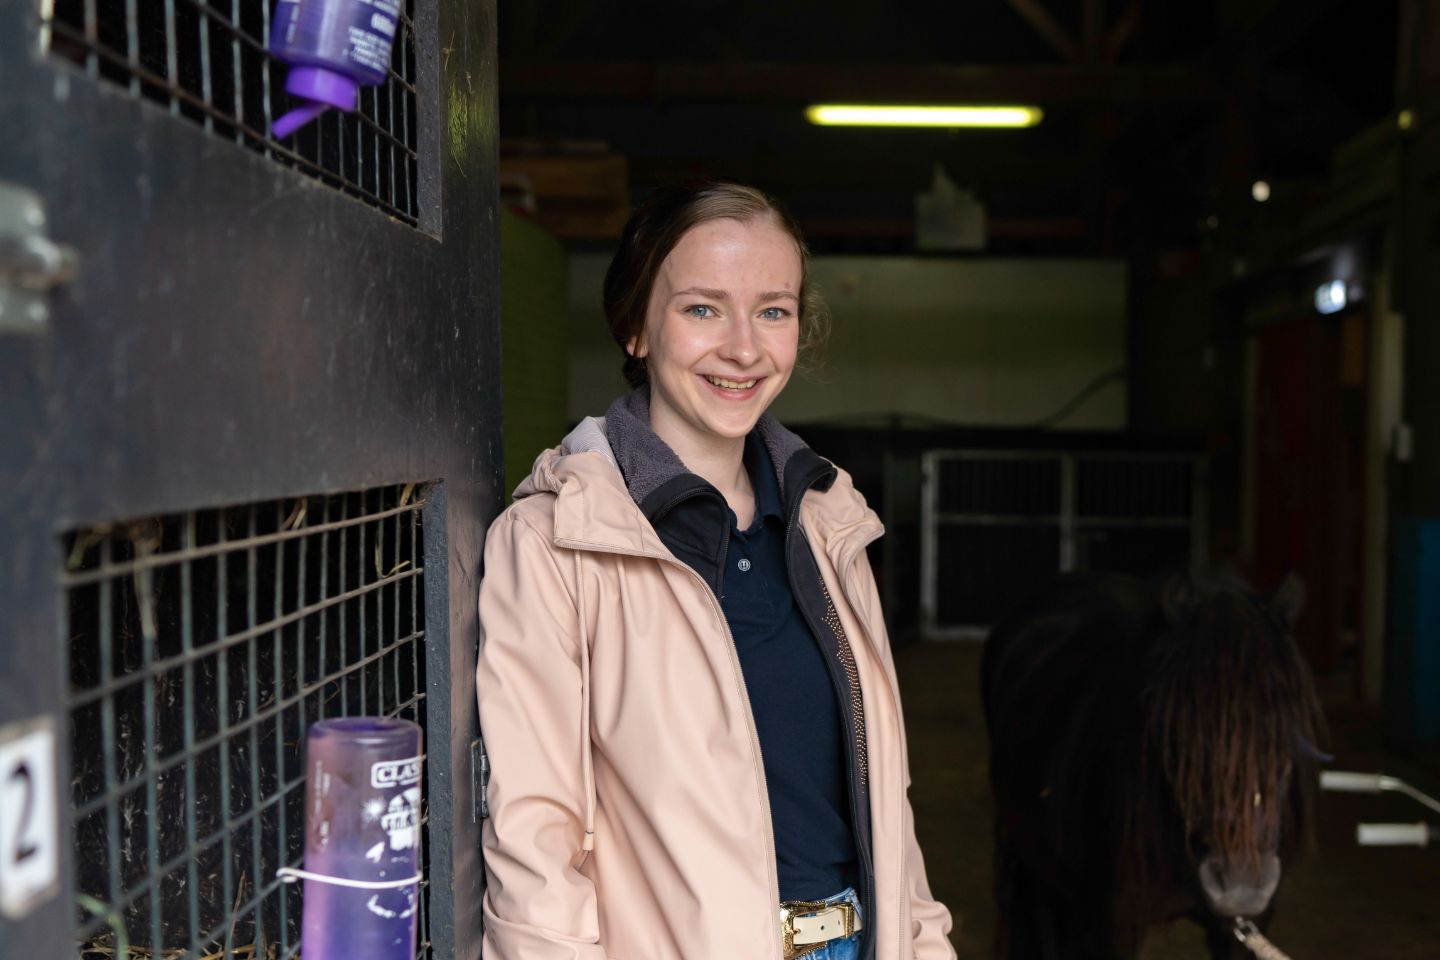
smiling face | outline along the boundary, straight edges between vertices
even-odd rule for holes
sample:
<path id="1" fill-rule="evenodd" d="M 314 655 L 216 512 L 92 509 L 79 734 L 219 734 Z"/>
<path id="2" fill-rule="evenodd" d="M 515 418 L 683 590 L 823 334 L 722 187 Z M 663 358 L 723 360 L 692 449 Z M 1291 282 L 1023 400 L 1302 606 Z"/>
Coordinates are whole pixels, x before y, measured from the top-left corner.
<path id="1" fill-rule="evenodd" d="M 797 357 L 802 263 L 794 239 L 768 216 L 746 221 L 723 219 L 704 222 L 686 232 L 662 263 L 653 283 L 643 331 L 626 345 L 632 355 L 645 358 L 651 387 L 650 414 L 652 429 L 682 457 L 738 447 L 788 381 Z"/>

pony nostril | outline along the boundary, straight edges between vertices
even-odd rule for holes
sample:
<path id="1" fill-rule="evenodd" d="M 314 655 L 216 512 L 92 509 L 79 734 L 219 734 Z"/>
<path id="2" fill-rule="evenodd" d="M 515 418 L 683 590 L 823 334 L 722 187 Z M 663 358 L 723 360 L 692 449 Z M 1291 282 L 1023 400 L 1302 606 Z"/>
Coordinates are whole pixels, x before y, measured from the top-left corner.
<path id="1" fill-rule="evenodd" d="M 1231 917 L 1245 917 L 1258 915 L 1267 908 L 1280 879 L 1281 865 L 1278 856 L 1271 854 L 1262 859 L 1257 869 L 1252 871 L 1229 870 L 1219 858 L 1212 856 L 1205 859 L 1200 865 L 1197 872 L 1203 892 L 1213 912 L 1220 916 Z"/>
<path id="2" fill-rule="evenodd" d="M 1225 898 L 1225 888 L 1222 871 L 1219 861 L 1213 857 L 1209 857 L 1201 863 L 1198 872 L 1202 887 L 1208 900 L 1213 904 Z"/>

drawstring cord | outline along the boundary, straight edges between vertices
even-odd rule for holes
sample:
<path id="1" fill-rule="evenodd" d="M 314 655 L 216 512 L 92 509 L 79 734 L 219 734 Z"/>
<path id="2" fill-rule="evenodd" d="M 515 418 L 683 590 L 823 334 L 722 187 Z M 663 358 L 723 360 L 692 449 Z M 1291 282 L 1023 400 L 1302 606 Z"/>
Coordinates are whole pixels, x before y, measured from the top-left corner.
<path id="1" fill-rule="evenodd" d="M 594 850 L 594 819 L 596 800 L 592 765 L 590 699 L 590 659 L 587 612 L 585 606 L 585 592 L 582 576 L 582 551 L 574 550 L 576 576 L 576 599 L 579 624 L 581 682 L 582 739 L 581 744 L 582 779 L 585 793 L 584 802 L 584 835 L 581 849 L 587 853 Z"/>

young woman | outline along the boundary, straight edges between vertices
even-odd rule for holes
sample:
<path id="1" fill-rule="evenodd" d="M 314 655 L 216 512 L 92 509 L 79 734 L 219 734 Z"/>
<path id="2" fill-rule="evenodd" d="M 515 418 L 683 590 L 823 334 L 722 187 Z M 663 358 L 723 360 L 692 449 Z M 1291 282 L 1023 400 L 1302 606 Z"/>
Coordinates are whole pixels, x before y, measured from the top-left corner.
<path id="1" fill-rule="evenodd" d="M 761 192 L 731 183 L 657 192 L 633 214 L 605 280 L 604 309 L 634 389 L 542 455 L 488 535 L 480 597 L 479 711 L 492 771 L 484 836 L 487 876 L 484 955 L 491 960 L 790 960 L 946 960 L 950 915 L 930 894 L 913 832 L 903 723 L 889 645 L 865 548 L 883 529 L 844 474 L 764 413 L 788 382 L 801 348 L 818 340 L 824 322 L 807 277 L 807 252 L 794 224 Z"/>

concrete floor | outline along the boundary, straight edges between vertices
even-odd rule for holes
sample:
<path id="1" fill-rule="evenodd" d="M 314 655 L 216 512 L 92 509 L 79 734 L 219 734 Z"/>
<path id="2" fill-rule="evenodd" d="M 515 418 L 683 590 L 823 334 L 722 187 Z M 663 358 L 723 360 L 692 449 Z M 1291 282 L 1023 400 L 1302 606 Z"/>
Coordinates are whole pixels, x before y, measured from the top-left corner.
<path id="1" fill-rule="evenodd" d="M 933 891 L 955 915 L 953 942 L 961 959 L 991 957 L 995 919 L 991 885 L 992 819 L 984 723 L 979 704 L 980 643 L 915 643 L 897 649 L 897 664 L 907 720 L 913 783 L 910 797 Z M 1359 820 L 1415 822 L 1426 818 L 1424 808 L 1402 797 L 1321 794 L 1316 854 L 1286 872 L 1270 939 L 1295 960 L 1433 960 L 1440 957 L 1440 849 L 1357 848 L 1353 828 Z M 1420 767 L 1384 750 L 1372 716 L 1356 707 L 1328 707 L 1335 768 L 1382 772 L 1402 777 L 1436 795 L 1440 788 L 1434 767 Z M 1154 932 L 1144 960 L 1188 960 L 1208 957 L 1197 927 L 1184 921 Z"/>

